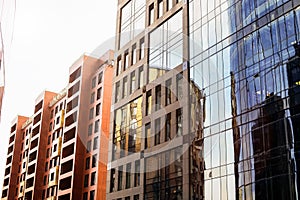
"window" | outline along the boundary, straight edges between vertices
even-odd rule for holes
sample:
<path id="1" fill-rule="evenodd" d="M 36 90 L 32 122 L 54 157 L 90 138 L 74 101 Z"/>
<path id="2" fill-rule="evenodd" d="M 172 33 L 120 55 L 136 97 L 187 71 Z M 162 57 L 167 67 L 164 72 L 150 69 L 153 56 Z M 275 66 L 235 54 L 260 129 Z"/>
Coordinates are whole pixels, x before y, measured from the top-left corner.
<path id="1" fill-rule="evenodd" d="M 100 120 L 99 119 L 95 121 L 94 132 L 95 133 L 97 133 L 99 130 L 99 126 Z"/>
<path id="2" fill-rule="evenodd" d="M 156 145 L 160 144 L 160 137 L 161 129 L 160 122 L 160 118 L 159 118 L 155 120 L 155 142 L 154 140 L 155 144 Z"/>
<path id="3" fill-rule="evenodd" d="M 90 192 L 90 200 L 94 200 L 95 198 L 95 191 L 93 190 L 91 191 Z"/>
<path id="4" fill-rule="evenodd" d="M 96 105 L 96 116 L 100 115 L 101 103 L 100 103 Z"/>
<path id="5" fill-rule="evenodd" d="M 95 76 L 92 80 L 92 88 L 95 88 L 96 84 L 96 78 Z"/>
<path id="6" fill-rule="evenodd" d="M 119 101 L 121 98 L 121 97 L 120 82 L 117 82 L 115 86 L 115 103 Z"/>
<path id="7" fill-rule="evenodd" d="M 157 85 L 159 86 L 156 86 L 155 91 L 155 98 L 156 106 L 156 110 L 159 110 L 161 107 L 161 85 Z"/>
<path id="8" fill-rule="evenodd" d="M 145 49 L 145 46 L 144 39 L 143 37 L 140 41 L 140 50 L 139 48 L 140 53 L 140 57 L 138 58 L 143 59 L 144 58 L 145 52 L 144 53 Z"/>
<path id="9" fill-rule="evenodd" d="M 90 168 L 90 157 L 87 157 L 86 160 L 85 164 L 85 168 L 86 170 Z"/>
<path id="10" fill-rule="evenodd" d="M 134 92 L 135 90 L 136 77 L 135 76 L 135 71 L 133 71 L 130 76 L 130 94 Z"/>
<path id="11" fill-rule="evenodd" d="M 136 161 L 135 162 L 135 167 L 134 182 L 134 187 L 136 187 L 140 185 L 140 161 L 138 160 Z"/>
<path id="12" fill-rule="evenodd" d="M 126 97 L 128 93 L 128 81 L 126 76 L 123 80 L 123 89 L 122 98 Z"/>
<path id="13" fill-rule="evenodd" d="M 145 29 L 145 3 L 147 3 L 143 0 L 136 0 L 134 1 L 129 1 L 121 10 L 121 20 L 120 35 L 119 48 L 123 47 L 124 45 L 130 41 Z"/>
<path id="14" fill-rule="evenodd" d="M 142 88 L 144 84 L 144 74 L 143 67 L 142 65 L 139 69 L 139 75 L 138 84 L 139 88 Z"/>
<path id="15" fill-rule="evenodd" d="M 94 113 L 94 108 L 91 108 L 89 112 L 89 120 L 93 119 Z"/>
<path id="16" fill-rule="evenodd" d="M 94 150 L 98 149 L 98 136 L 94 138 L 93 149 Z"/>
<path id="17" fill-rule="evenodd" d="M 124 72 L 129 66 L 129 55 L 128 50 L 126 53 L 125 51 L 124 60 Z"/>
<path id="18" fill-rule="evenodd" d="M 171 113 L 167 114 L 166 118 L 165 127 L 165 141 L 167 141 L 171 140 Z"/>
<path id="19" fill-rule="evenodd" d="M 95 93 L 94 91 L 91 95 L 90 100 L 90 104 L 94 103 L 95 97 Z"/>
<path id="20" fill-rule="evenodd" d="M 96 179 L 96 172 L 93 172 L 91 175 L 91 186 L 95 185 Z"/>
<path id="21" fill-rule="evenodd" d="M 135 64 L 137 60 L 136 51 L 136 45 L 137 44 L 133 45 L 132 50 L 131 63 L 133 66 Z"/>
<path id="22" fill-rule="evenodd" d="M 167 0 L 167 9 L 170 10 L 173 6 L 173 0 Z"/>
<path id="23" fill-rule="evenodd" d="M 47 183 L 47 175 L 45 175 L 44 178 L 43 182 L 45 186 Z"/>
<path id="24" fill-rule="evenodd" d="M 154 3 L 152 3 L 149 7 L 149 25 L 151 25 L 154 21 L 155 19 L 154 16 L 155 18 L 154 13 Z"/>
<path id="25" fill-rule="evenodd" d="M 165 94 L 166 92 L 165 96 L 166 100 L 165 98 L 165 104 L 168 105 L 172 103 L 171 96 L 171 89 L 172 79 L 170 79 L 166 81 L 166 89 Z"/>
<path id="26" fill-rule="evenodd" d="M 117 59 L 117 68 L 116 75 L 118 76 L 122 71 L 121 58 L 121 57 L 120 55 Z"/>
<path id="27" fill-rule="evenodd" d="M 134 195 L 134 199 L 132 200 L 139 200 L 139 195 Z"/>
<path id="28" fill-rule="evenodd" d="M 177 99 L 180 99 L 178 100 L 182 99 L 183 95 L 183 78 L 182 73 L 179 73 L 176 77 L 176 83 L 177 95 Z"/>
<path id="29" fill-rule="evenodd" d="M 57 145 L 56 143 L 53 147 L 53 152 L 56 152 L 57 150 Z"/>
<path id="30" fill-rule="evenodd" d="M 111 170 L 110 179 L 110 192 L 114 192 L 115 178 L 115 169 L 112 168 Z"/>
<path id="31" fill-rule="evenodd" d="M 89 124 L 88 129 L 88 136 L 92 135 L 93 128 L 93 124 Z"/>
<path id="32" fill-rule="evenodd" d="M 89 174 L 86 174 L 84 177 L 84 187 L 88 187 L 89 178 Z"/>
<path id="33" fill-rule="evenodd" d="M 130 196 L 126 196 L 128 197 L 125 197 L 125 200 L 130 200 Z"/>
<path id="34" fill-rule="evenodd" d="M 83 195 L 83 200 L 88 200 L 88 193 L 86 191 Z"/>
<path id="35" fill-rule="evenodd" d="M 101 87 L 97 89 L 97 100 L 99 100 L 101 98 L 102 94 L 102 87 Z"/>
<path id="36" fill-rule="evenodd" d="M 177 136 L 181 136 L 182 134 L 182 108 L 178 109 L 176 111 L 176 126 L 177 126 L 176 130 Z"/>
<path id="37" fill-rule="evenodd" d="M 174 68 L 182 64 L 183 47 L 182 16 L 182 11 L 179 11 L 149 34 L 149 73 L 148 78 L 149 82 L 151 82 L 164 74 Z"/>
<path id="38" fill-rule="evenodd" d="M 150 147 L 151 143 L 151 123 L 147 123 L 145 126 L 145 149 Z"/>
<path id="39" fill-rule="evenodd" d="M 99 72 L 98 79 L 98 84 L 101 84 L 102 82 L 103 76 L 103 72 L 101 72 L 100 74 Z"/>
<path id="40" fill-rule="evenodd" d="M 93 154 L 92 161 L 92 168 L 96 167 L 97 165 L 97 154 L 95 154 L 94 156 Z"/>
<path id="41" fill-rule="evenodd" d="M 122 190 L 122 186 L 123 172 L 123 166 L 120 166 L 118 169 L 118 191 Z"/>
<path id="42" fill-rule="evenodd" d="M 86 152 L 90 152 L 91 150 L 91 141 L 90 139 L 87 143 Z"/>
<path id="43" fill-rule="evenodd" d="M 48 138 L 48 143 L 47 141 L 48 145 L 49 145 L 51 141 L 51 135 L 49 135 Z M 51 125 L 52 127 L 52 122 Z"/>
<path id="44" fill-rule="evenodd" d="M 49 132 L 52 131 L 52 121 L 49 125 Z"/>
<path id="45" fill-rule="evenodd" d="M 53 181 L 54 179 L 54 173 L 51 173 L 50 176 L 50 181 Z"/>
<path id="46" fill-rule="evenodd" d="M 130 188 L 131 186 L 131 179 L 130 181 L 131 177 L 131 163 L 128 163 L 126 166 L 126 189 Z"/>
<path id="47" fill-rule="evenodd" d="M 163 14 L 164 11 L 163 0 L 158 0 L 158 18 L 160 18 Z"/>
<path id="48" fill-rule="evenodd" d="M 146 95 L 146 115 L 147 115 L 151 114 L 152 104 L 152 97 L 151 90 L 147 92 Z"/>

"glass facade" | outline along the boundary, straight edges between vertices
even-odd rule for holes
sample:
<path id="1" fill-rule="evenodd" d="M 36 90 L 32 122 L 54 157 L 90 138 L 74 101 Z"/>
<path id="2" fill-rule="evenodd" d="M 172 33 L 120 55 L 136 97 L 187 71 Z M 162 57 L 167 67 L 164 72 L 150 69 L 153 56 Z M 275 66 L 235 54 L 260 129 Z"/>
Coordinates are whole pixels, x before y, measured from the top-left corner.
<path id="1" fill-rule="evenodd" d="M 190 75 L 192 87 L 192 118 L 191 122 L 197 135 L 192 142 L 191 153 L 191 173 L 191 199 L 299 199 L 299 178 L 297 172 L 299 164 L 299 105 L 299 72 L 300 12 L 299 1 L 277 0 L 242 0 L 238 1 L 228 0 L 217 0 L 213 1 L 201 0 L 189 0 L 190 33 Z M 197 113 L 194 108 L 201 110 Z M 197 120 L 199 125 L 195 128 Z"/>

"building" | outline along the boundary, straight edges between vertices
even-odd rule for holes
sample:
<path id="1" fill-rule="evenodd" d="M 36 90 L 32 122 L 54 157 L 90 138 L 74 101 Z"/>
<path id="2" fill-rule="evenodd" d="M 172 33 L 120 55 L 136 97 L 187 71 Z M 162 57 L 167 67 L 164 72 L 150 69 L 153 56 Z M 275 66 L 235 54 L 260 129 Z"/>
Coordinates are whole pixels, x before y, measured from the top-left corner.
<path id="1" fill-rule="evenodd" d="M 125 0 L 119 2 L 118 9 L 116 47 L 116 58 L 113 84 L 114 90 L 113 94 L 110 143 L 108 156 L 109 162 L 107 181 L 107 199 L 114 199 L 189 199 L 189 183 L 190 179 L 189 168 L 189 156 L 190 138 L 189 119 L 184 116 L 190 116 L 189 103 L 189 86 L 187 64 L 188 52 L 182 49 L 188 49 L 188 39 L 183 36 L 188 35 L 188 7 L 186 3 L 174 0 L 166 1 Z"/>
<path id="2" fill-rule="evenodd" d="M 108 156 L 107 199 L 229 199 L 298 199 L 299 193 L 298 171 L 299 161 L 298 93 L 299 80 L 298 76 L 300 31 L 300 2 L 296 0 L 273 1 L 231 0 L 118 0 L 116 49 L 116 59 L 113 86 L 113 95 L 109 152 Z"/>
<path id="3" fill-rule="evenodd" d="M 298 90 L 298 68 L 299 46 L 300 2 L 292 0 L 282 1 L 253 1 L 249 0 L 237 1 L 204 1 L 195 0 L 189 1 L 190 15 L 190 46 L 190 77 L 203 92 L 204 100 L 203 112 L 205 117 L 203 132 L 203 143 L 205 168 L 202 170 L 204 174 L 203 195 L 191 194 L 194 199 L 299 199 L 299 176 L 297 172 L 299 168 L 298 127 L 298 103 L 299 99 Z"/>
<path id="4" fill-rule="evenodd" d="M 58 199 L 62 200 L 69 199 L 106 199 L 106 171 L 111 97 L 112 87 L 111 89 L 113 66 L 113 51 L 109 51 L 101 57 L 96 58 L 85 55 L 81 56 L 70 68 L 69 82 L 68 86 L 59 93 L 44 91 L 36 100 L 34 115 L 30 117 L 19 116 L 12 122 L 5 173 L 2 198 L 3 200 L 18 199 L 32 199 L 36 200 L 45 199 Z"/>

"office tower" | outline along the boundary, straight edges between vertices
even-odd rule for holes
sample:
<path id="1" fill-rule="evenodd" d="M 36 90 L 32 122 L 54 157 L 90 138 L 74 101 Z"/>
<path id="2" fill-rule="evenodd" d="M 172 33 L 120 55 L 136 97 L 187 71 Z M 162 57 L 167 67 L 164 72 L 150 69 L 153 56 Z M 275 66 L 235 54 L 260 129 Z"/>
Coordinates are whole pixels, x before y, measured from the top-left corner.
<path id="1" fill-rule="evenodd" d="M 298 92 L 299 82 L 298 78 L 300 30 L 300 9 L 298 0 L 265 1 L 241 0 L 181 0 L 119 0 L 118 5 L 115 70 L 109 153 L 109 164 L 107 180 L 107 199 L 244 199 L 299 199 L 298 171 L 299 161 Z"/>
<path id="2" fill-rule="evenodd" d="M 203 191 L 193 192 L 191 198 L 201 199 L 299 199 L 299 176 L 297 172 L 299 168 L 299 130 L 298 126 L 299 104 L 298 85 L 300 17 L 300 1 L 253 1 L 249 0 L 237 1 L 218 1 L 194 0 L 189 2 L 190 18 L 190 73 L 191 79 L 203 92 L 203 113 L 205 113 L 203 132 L 203 159 L 205 163 L 204 174 Z"/>
<path id="3" fill-rule="evenodd" d="M 188 40 L 184 36 L 188 34 L 188 5 L 182 1 L 162 1 L 128 0 L 119 2 L 118 9 L 116 47 L 116 60 L 113 84 L 114 90 L 113 94 L 110 143 L 108 156 L 109 162 L 107 181 L 107 199 L 114 199 L 183 199 L 189 199 L 189 182 L 189 119 L 183 116 L 189 116 L 188 98 L 189 94 L 187 89 L 189 85 L 186 59 L 189 52 L 183 50 L 188 48 Z"/>
<path id="4" fill-rule="evenodd" d="M 60 93 L 44 92 L 36 99 L 34 114 L 32 117 L 25 117 L 19 116 L 12 122 L 3 189 L 2 199 L 35 199 L 59 199 L 63 200 L 68 199 L 105 199 L 106 189 L 106 171 L 110 113 L 113 52 L 109 51 L 99 58 L 96 58 L 85 55 L 81 56 L 70 68 L 69 83 Z"/>

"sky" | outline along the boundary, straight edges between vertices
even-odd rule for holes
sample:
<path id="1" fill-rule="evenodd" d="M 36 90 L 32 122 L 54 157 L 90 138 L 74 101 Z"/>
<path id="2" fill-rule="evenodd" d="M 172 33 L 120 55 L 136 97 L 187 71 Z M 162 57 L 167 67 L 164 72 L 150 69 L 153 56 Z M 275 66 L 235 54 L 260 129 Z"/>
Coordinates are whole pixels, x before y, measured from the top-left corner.
<path id="1" fill-rule="evenodd" d="M 10 125 L 13 119 L 18 115 L 31 116 L 34 110 L 35 99 L 45 90 L 56 92 L 61 91 L 67 84 L 69 67 L 84 53 L 91 53 L 103 43 L 105 47 L 110 46 L 114 47 L 113 40 L 115 32 L 117 0 L 27 0 L 25 1 L 17 1 L 16 6 L 15 19 L 14 23 L 9 22 L 9 26 L 13 25 L 13 36 L 12 40 L 6 41 L 6 54 L 7 56 L 5 68 L 5 89 L 0 126 L 0 185 L 1 195 L 5 167 Z"/>

